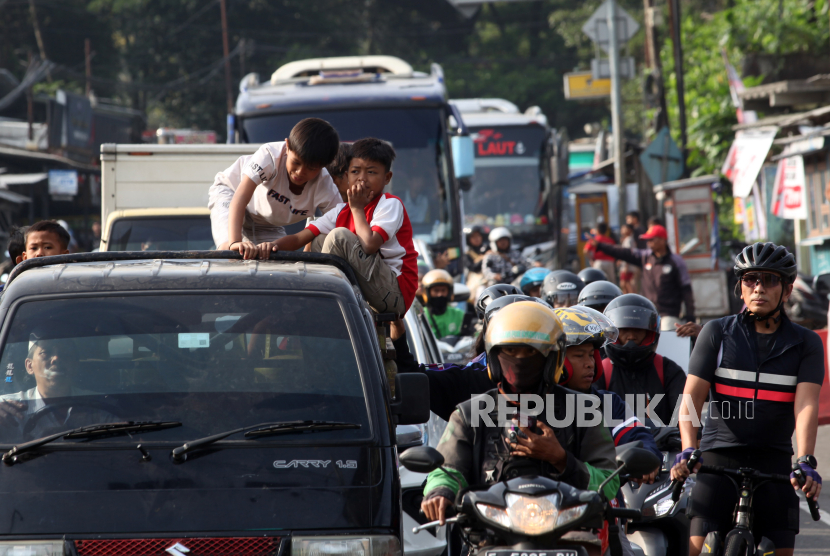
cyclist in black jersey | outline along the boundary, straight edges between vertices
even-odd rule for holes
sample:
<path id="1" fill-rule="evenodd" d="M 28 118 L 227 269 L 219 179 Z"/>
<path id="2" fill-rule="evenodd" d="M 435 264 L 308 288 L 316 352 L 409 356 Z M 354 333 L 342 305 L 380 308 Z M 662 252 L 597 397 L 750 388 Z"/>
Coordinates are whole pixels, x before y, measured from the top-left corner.
<path id="1" fill-rule="evenodd" d="M 680 411 L 680 427 L 684 451 L 678 456 L 672 471 L 672 478 L 685 478 L 690 473 L 685 464 L 698 442 L 698 426 L 702 405 L 709 394 L 710 404 L 700 443 L 703 463 L 731 468 L 750 467 L 766 473 L 789 474 L 793 487 L 768 482 L 757 490 L 753 502 L 753 535 L 757 541 L 764 535 L 776 545 L 776 556 L 792 556 L 799 525 L 799 502 L 793 488 L 800 488 L 791 472 L 792 436 L 796 432 L 799 465 L 808 479 L 802 489 L 808 497 L 817 499 L 821 490 L 821 478 L 816 471 L 815 448 L 818 419 L 819 392 L 824 378 L 824 348 L 818 335 L 790 321 L 782 308 L 791 293 L 797 270 L 794 258 L 784 247 L 769 243 L 757 243 L 747 247 L 736 257 L 734 270 L 739 280 L 736 291 L 747 307 L 742 313 L 711 321 L 705 325 L 694 347 Z M 730 528 L 737 497 L 736 489 L 727 478 L 702 473 L 697 479 L 687 513 L 691 520 L 690 556 L 700 554 L 707 533 L 717 531 L 724 537 Z"/>

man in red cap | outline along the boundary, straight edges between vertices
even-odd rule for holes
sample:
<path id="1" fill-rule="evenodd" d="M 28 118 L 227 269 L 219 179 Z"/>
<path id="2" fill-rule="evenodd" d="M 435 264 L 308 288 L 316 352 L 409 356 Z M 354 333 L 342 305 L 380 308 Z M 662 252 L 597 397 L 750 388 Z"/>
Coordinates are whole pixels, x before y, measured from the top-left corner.
<path id="1" fill-rule="evenodd" d="M 628 249 L 590 240 L 591 245 L 598 251 L 642 268 L 641 294 L 654 303 L 660 313 L 662 330 L 676 330 L 679 336 L 696 336 L 701 327 L 694 323 L 694 300 L 689 273 L 684 260 L 679 255 L 671 253 L 667 240 L 668 236 L 665 226 L 654 224 L 639 238 L 647 241 L 647 249 Z M 681 304 L 685 304 L 685 320 L 680 318 Z"/>

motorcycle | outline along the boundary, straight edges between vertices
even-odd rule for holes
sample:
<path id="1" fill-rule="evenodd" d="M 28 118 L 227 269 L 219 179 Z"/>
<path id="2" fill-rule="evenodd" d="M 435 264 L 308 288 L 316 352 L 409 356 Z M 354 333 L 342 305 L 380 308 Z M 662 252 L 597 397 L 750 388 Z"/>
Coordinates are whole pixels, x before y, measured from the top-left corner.
<path id="1" fill-rule="evenodd" d="M 826 293 L 822 296 L 818 291 L 821 287 L 815 278 L 806 274 L 798 273 L 793 285 L 793 291 L 785 306 L 788 317 L 794 322 L 810 329 L 820 329 L 827 326 L 828 299 Z"/>
<path id="2" fill-rule="evenodd" d="M 641 510 L 642 516 L 628 523 L 627 536 L 630 541 L 642 547 L 647 556 L 688 555 L 689 520 L 685 515 L 686 506 L 695 479 L 688 480 L 678 501 L 672 500 L 670 469 L 676 455 L 683 448 L 677 427 L 655 427 L 651 430 L 658 448 L 663 452 L 663 461 L 660 472 L 652 485 L 644 484 L 640 485 L 630 482 L 622 486 L 621 490 L 627 507 Z"/>
<path id="3" fill-rule="evenodd" d="M 596 492 L 580 490 L 561 482 L 538 476 L 518 477 L 491 485 L 460 489 L 452 509 L 455 515 L 444 522 L 459 525 L 462 537 L 472 556 L 513 556 L 517 553 L 540 556 L 589 556 L 587 548 L 563 538 L 567 533 L 588 529 L 599 530 L 606 519 L 612 524 L 609 528 L 609 542 L 612 556 L 620 556 L 622 551 L 615 518 L 630 519 L 640 517 L 640 510 L 614 508 L 602 493 L 603 488 L 610 480 L 624 472 L 634 475 L 644 475 L 660 464 L 658 458 L 648 450 L 634 447 L 618 452 L 617 459 L 618 468 L 600 486 Z M 444 458 L 436 449 L 424 446 L 410 449 L 400 456 L 400 462 L 406 468 L 417 473 L 427 473 L 442 468 Z M 416 532 L 440 526 L 437 520 L 412 529 Z"/>
<path id="4" fill-rule="evenodd" d="M 475 343 L 475 338 L 471 336 L 460 336 L 450 335 L 435 341 L 442 354 L 445 363 L 450 363 L 462 366 L 469 362 L 472 357 L 472 349 Z"/>

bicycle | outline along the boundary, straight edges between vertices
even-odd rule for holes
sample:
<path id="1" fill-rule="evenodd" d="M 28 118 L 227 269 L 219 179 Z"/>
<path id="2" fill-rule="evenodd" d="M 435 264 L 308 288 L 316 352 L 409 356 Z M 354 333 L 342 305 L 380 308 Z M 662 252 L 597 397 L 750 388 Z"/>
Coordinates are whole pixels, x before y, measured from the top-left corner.
<path id="1" fill-rule="evenodd" d="M 752 532 L 752 503 L 755 490 L 767 482 L 773 482 L 790 484 L 790 477 L 786 475 L 763 473 L 751 468 L 744 467 L 737 469 L 731 469 L 720 466 L 711 466 L 701 465 L 697 472 L 728 477 L 736 487 L 739 497 L 734 513 L 732 529 L 727 533 L 721 544 L 720 532 L 711 532 L 706 536 L 701 554 L 710 554 L 718 556 L 746 556 L 765 555 L 775 552 L 774 543 L 763 536 L 757 546 Z M 819 507 L 817 500 L 806 498 L 814 522 L 820 520 Z M 694 470 L 700 460 L 701 452 L 696 449 L 686 463 L 689 470 Z M 675 480 L 671 486 L 673 500 L 678 501 L 682 489 L 683 481 Z M 807 481 L 798 463 L 794 463 L 792 467 L 800 486 Z"/>

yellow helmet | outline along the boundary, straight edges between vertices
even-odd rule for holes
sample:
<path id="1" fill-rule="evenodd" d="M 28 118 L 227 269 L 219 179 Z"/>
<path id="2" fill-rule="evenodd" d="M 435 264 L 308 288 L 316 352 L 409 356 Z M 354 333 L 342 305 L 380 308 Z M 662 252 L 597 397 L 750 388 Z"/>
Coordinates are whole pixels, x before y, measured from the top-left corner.
<path id="1" fill-rule="evenodd" d="M 602 359 L 599 349 L 608 343 L 614 343 L 618 336 L 618 329 L 605 315 L 591 308 L 582 306 L 573 306 L 565 308 L 558 308 L 554 310 L 562 325 L 565 333 L 567 346 L 576 346 L 586 344 L 592 345 L 594 349 L 595 369 L 594 381 L 598 380 L 602 366 Z M 560 384 L 567 384 L 573 376 L 573 369 L 567 358 L 560 379 Z"/>
<path id="2" fill-rule="evenodd" d="M 526 346 L 536 349 L 546 358 L 543 380 L 547 388 L 558 383 L 562 370 L 564 360 L 566 336 L 562 325 L 553 310 L 540 303 L 528 301 L 519 301 L 506 306 L 496 313 L 488 324 L 485 336 L 485 350 L 487 354 L 488 370 L 492 381 L 498 384 L 502 379 L 501 366 L 497 357 L 492 352 L 493 348 L 509 346 Z"/>
<path id="3" fill-rule="evenodd" d="M 450 288 L 450 292 L 452 292 L 453 284 L 454 283 L 451 275 L 447 271 L 440 269 L 434 269 L 425 274 L 422 280 L 423 288 L 428 291 L 432 286 L 442 284 L 446 285 Z"/>

